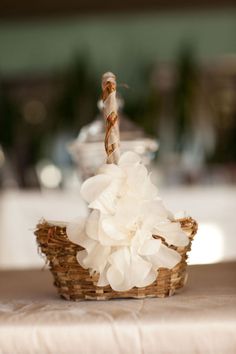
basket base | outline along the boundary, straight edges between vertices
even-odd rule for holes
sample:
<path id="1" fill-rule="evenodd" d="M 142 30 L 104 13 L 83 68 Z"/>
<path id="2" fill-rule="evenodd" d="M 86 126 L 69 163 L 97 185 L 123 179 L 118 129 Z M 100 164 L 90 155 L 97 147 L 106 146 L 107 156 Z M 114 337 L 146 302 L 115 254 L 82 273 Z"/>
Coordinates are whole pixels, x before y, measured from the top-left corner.
<path id="1" fill-rule="evenodd" d="M 161 298 L 173 295 L 179 289 L 183 287 L 186 281 L 187 253 L 191 248 L 191 242 L 197 230 L 197 223 L 191 218 L 180 219 L 181 226 L 188 236 L 190 241 L 186 247 L 181 247 L 167 246 L 177 251 L 181 256 L 181 261 L 172 269 L 160 268 L 158 271 L 158 278 L 150 285 L 143 288 L 132 288 L 131 290 L 123 292 L 116 292 L 110 286 L 102 287 L 97 287 L 98 275 L 90 276 L 89 271 L 81 267 L 77 261 L 76 256 L 78 251 L 83 249 L 79 246 L 72 243 L 68 238 L 66 232 L 66 227 L 61 224 L 52 224 L 44 221 L 39 224 L 35 232 L 41 253 L 45 254 L 54 278 L 54 284 L 57 288 L 59 294 L 63 299 L 75 301 L 90 300 L 105 300 L 126 298 L 141 299 L 151 297 Z"/>

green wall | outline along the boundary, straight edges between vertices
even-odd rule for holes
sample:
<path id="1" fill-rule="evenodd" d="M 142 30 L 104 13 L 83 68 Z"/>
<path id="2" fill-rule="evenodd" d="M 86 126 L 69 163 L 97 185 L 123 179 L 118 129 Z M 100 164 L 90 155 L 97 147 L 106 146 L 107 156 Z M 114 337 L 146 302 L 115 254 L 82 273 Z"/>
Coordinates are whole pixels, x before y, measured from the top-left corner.
<path id="1" fill-rule="evenodd" d="M 236 52 L 236 10 L 223 10 L 225 11 L 164 13 L 140 15 L 102 17 L 102 16 L 82 17 L 60 20 L 48 20 L 32 22 L 6 22 L 0 24 L 0 71 L 6 75 L 25 72 L 29 72 L 33 70 L 48 71 L 63 67 L 70 61 L 75 52 L 86 52 L 90 54 L 90 59 L 95 70 L 101 72 L 105 70 L 113 70 L 121 75 L 122 80 L 130 79 L 141 65 L 157 59 L 173 59 L 178 53 L 182 44 L 189 42 L 194 46 L 196 54 L 199 58 L 211 58 L 223 54 Z"/>

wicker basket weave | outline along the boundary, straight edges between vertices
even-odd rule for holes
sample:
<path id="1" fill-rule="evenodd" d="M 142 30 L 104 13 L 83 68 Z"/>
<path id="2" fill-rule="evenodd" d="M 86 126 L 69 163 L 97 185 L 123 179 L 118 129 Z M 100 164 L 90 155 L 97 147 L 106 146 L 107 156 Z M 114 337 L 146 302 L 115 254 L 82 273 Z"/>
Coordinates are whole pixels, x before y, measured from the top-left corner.
<path id="1" fill-rule="evenodd" d="M 90 276 L 89 271 L 81 267 L 76 258 L 76 253 L 83 249 L 69 240 L 66 233 L 66 225 L 56 225 L 43 221 L 37 225 L 35 234 L 42 253 L 45 255 L 54 278 L 54 284 L 57 288 L 59 293 L 64 299 L 77 301 L 82 300 L 106 300 L 114 298 L 134 298 L 157 297 L 166 297 L 174 294 L 177 289 L 182 288 L 185 283 L 186 277 L 187 257 L 187 253 L 191 248 L 191 242 L 197 231 L 197 222 L 191 218 L 179 219 L 182 229 L 186 232 L 189 238 L 190 242 L 187 247 L 181 247 L 169 246 L 161 239 L 164 244 L 178 252 L 181 256 L 181 261 L 172 269 L 160 268 L 157 280 L 147 287 L 139 288 L 134 288 L 128 291 L 122 292 L 114 291 L 110 286 L 102 287 L 96 286 L 98 280 L 98 276 Z M 161 238 L 155 235 L 154 238 Z"/>
<path id="2" fill-rule="evenodd" d="M 191 218 L 178 219 L 182 228 L 186 233 L 189 238 L 189 244 L 185 247 L 181 247 L 169 246 L 159 235 L 153 235 L 154 238 L 159 238 L 166 246 L 175 250 L 180 254 L 181 260 L 175 267 L 170 270 L 165 268 L 158 269 L 158 277 L 151 285 L 141 288 L 135 287 L 128 291 L 117 292 L 113 290 L 110 286 L 100 287 L 97 286 L 99 275 L 90 276 L 89 271 L 81 267 L 76 258 L 77 252 L 84 249 L 70 241 L 66 233 L 66 225 L 58 223 L 54 224 L 44 221 L 38 224 L 35 233 L 41 253 L 45 255 L 54 278 L 54 283 L 57 288 L 60 295 L 65 299 L 77 301 L 86 299 L 102 300 L 106 300 L 114 298 L 131 298 L 162 297 L 169 296 L 184 285 L 186 280 L 187 253 L 191 248 L 191 243 L 193 238 L 197 231 L 197 222 Z M 102 83 L 104 108 L 104 117 L 106 122 L 105 137 L 105 148 L 107 155 L 107 163 L 117 163 L 119 156 L 119 133 L 117 107 L 115 98 L 116 86 L 115 76 L 110 73 L 104 74 Z"/>

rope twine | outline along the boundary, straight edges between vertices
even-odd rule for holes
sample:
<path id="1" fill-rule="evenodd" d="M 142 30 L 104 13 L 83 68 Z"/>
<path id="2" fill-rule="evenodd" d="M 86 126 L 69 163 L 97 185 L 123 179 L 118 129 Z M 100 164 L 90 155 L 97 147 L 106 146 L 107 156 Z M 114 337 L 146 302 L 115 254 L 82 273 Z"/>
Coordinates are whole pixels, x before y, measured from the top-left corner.
<path id="1" fill-rule="evenodd" d="M 116 78 L 114 74 L 110 72 L 108 72 L 103 75 L 102 80 L 102 91 L 103 109 L 103 113 L 105 121 L 105 148 L 107 156 L 107 163 L 117 163 L 119 159 L 120 155 L 120 147 L 119 126 L 117 109 L 116 90 Z"/>

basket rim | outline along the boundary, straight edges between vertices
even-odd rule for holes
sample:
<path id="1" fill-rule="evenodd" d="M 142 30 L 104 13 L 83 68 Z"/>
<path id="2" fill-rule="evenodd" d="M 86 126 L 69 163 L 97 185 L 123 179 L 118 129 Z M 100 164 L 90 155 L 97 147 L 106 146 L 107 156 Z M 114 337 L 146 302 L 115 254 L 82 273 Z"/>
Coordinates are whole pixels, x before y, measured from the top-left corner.
<path id="1" fill-rule="evenodd" d="M 73 219 L 69 221 L 68 221 L 50 220 L 43 217 L 44 218 L 41 218 L 37 224 L 37 226 L 42 224 L 46 224 L 50 226 L 66 227 L 68 225 L 72 222 L 73 222 Z M 169 221 L 174 222 L 181 222 L 189 220 L 193 221 L 197 222 L 196 221 L 193 217 L 189 216 L 185 216 L 187 217 L 183 217 L 172 220 Z"/>

